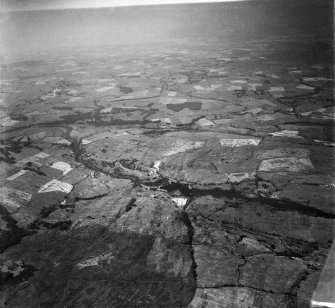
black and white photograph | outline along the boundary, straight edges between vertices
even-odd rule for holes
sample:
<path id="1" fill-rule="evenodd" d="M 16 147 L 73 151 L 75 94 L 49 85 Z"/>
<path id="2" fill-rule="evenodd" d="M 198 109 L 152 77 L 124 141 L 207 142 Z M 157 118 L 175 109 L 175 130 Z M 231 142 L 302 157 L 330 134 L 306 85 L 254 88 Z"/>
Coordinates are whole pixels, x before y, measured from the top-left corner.
<path id="1" fill-rule="evenodd" d="M 334 0 L 0 0 L 0 308 L 335 308 L 335 189 Z"/>

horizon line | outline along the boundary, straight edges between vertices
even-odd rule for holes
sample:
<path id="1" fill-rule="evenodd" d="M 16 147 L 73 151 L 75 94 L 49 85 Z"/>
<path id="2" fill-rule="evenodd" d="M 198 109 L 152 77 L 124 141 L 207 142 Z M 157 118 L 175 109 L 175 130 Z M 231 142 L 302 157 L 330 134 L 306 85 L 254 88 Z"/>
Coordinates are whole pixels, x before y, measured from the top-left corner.
<path id="1" fill-rule="evenodd" d="M 102 0 L 94 1 L 86 0 L 70 5 L 65 4 L 62 6 L 58 5 L 51 5 L 43 7 L 37 7 L 33 5 L 32 7 L 9 7 L 5 8 L 1 6 L 0 11 L 2 13 L 12 12 L 35 11 L 61 10 L 82 9 L 88 9 L 111 8 L 126 7 L 149 6 L 171 5 L 188 4 L 205 4 L 218 3 L 241 2 L 245 2 L 256 1 L 254 0 L 162 0 L 158 2 L 157 0 L 116 0 L 113 4 L 108 0 Z"/>

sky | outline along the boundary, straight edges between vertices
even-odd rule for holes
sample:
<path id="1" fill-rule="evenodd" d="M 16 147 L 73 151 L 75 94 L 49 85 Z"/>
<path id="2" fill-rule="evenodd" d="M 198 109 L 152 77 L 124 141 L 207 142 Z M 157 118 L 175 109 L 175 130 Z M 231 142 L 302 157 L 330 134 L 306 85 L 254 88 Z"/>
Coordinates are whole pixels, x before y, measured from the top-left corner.
<path id="1" fill-rule="evenodd" d="M 193 3 L 210 3 L 225 2 L 248 1 L 246 0 L 0 0 L 1 6 L 1 11 L 14 11 L 37 10 L 64 9 L 89 8 L 113 7 L 128 6 L 151 5 L 170 4 Z"/>
<path id="2" fill-rule="evenodd" d="M 172 5 L 150 6 L 131 6 L 121 9 L 68 9 L 72 8 L 95 8 L 112 5 L 117 6 L 163 3 L 182 3 L 176 0 L 0 0 L 3 9 L 20 12 L 0 14 L 0 62 L 2 56 L 10 58 L 20 57 L 24 59 L 28 59 L 46 50 L 57 51 L 61 49 L 72 50 L 84 49 L 88 51 L 100 46 L 135 46 L 139 44 L 158 44 L 179 41 L 190 43 L 200 40 L 214 39 L 223 42 L 241 42 L 247 40 L 277 40 L 290 38 L 296 40 L 303 38 L 307 36 L 316 41 L 322 38 L 333 39 L 333 0 L 259 0 L 240 2 L 230 2 L 207 5 Z M 197 0 L 182 0 L 188 2 Z"/>

